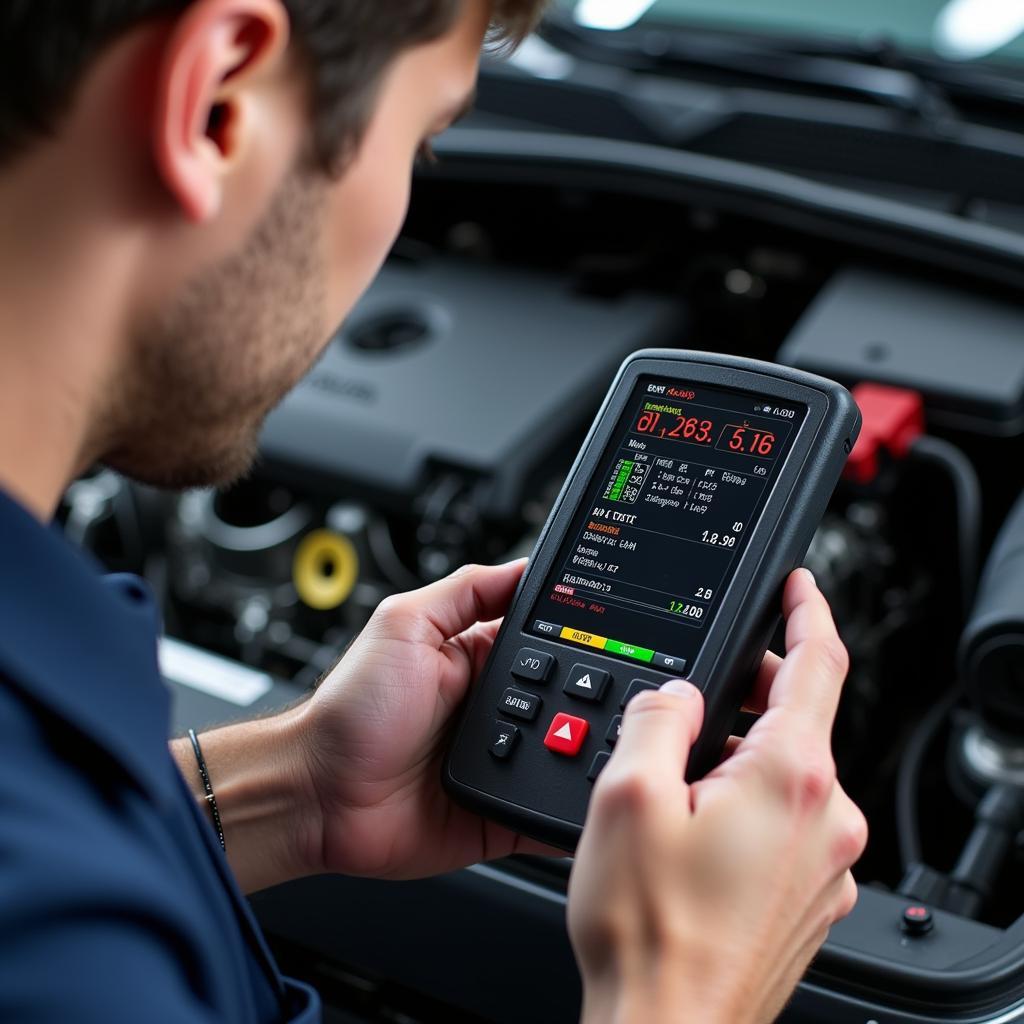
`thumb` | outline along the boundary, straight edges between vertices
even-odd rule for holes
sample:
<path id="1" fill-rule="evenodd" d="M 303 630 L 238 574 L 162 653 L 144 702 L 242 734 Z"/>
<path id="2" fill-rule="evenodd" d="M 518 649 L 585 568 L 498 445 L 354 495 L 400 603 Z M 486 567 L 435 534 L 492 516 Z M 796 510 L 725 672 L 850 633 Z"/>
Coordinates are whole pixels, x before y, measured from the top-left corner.
<path id="1" fill-rule="evenodd" d="M 389 639 L 397 639 L 439 646 L 479 622 L 488 622 L 503 616 L 509 605 L 526 565 L 525 558 L 498 566 L 466 565 L 446 578 L 412 592 L 388 598 L 379 606 L 374 625 L 375 631 Z"/>
<path id="2" fill-rule="evenodd" d="M 690 683 L 674 679 L 657 690 L 642 692 L 632 699 L 625 710 L 621 732 L 611 762 L 603 775 L 623 773 L 647 778 L 656 783 L 669 782 L 683 783 L 690 752 L 703 722 L 704 704 L 701 692 Z"/>

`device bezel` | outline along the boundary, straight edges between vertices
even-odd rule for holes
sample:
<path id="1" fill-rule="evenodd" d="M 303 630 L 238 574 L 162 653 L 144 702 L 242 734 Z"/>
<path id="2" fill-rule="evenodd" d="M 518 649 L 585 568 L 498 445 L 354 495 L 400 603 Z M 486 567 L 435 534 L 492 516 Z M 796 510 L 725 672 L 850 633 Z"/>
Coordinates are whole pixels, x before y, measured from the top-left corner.
<path id="1" fill-rule="evenodd" d="M 778 615 L 778 593 L 786 574 L 803 556 L 855 438 L 859 415 L 848 391 L 834 383 L 790 368 L 743 359 L 681 350 L 643 350 L 626 359 L 617 374 L 542 531 L 486 665 L 465 706 L 442 775 L 447 790 L 461 802 L 520 831 L 567 848 L 574 846 L 581 826 L 491 794 L 456 776 L 452 762 L 486 690 L 492 670 L 509 645 L 542 644 L 578 654 L 581 649 L 562 640 L 541 638 L 527 631 L 529 617 L 560 549 L 563 534 L 572 522 L 639 379 L 645 376 L 673 378 L 682 383 L 710 385 L 805 405 L 808 409 L 741 556 L 688 677 L 705 691 L 705 727 L 691 756 L 692 776 L 705 773 L 719 753 L 742 699 L 737 680 L 749 680 L 753 649 L 760 658 Z M 740 619 L 735 612 L 747 601 L 749 613 Z M 643 665 L 646 675 L 670 676 Z M 707 684 L 713 675 L 723 682 L 709 690 Z M 621 665 L 621 660 L 605 656 L 604 660 Z"/>

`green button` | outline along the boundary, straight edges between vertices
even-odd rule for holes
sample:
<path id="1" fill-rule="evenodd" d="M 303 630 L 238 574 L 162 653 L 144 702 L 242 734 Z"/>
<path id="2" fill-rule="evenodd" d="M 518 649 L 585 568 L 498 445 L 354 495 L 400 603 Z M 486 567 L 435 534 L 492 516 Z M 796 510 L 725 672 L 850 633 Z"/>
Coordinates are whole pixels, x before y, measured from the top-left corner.
<path id="1" fill-rule="evenodd" d="M 621 655 L 644 662 L 652 662 L 655 652 L 652 650 L 632 645 L 609 639 L 606 641 L 605 650 L 609 652 Z"/>

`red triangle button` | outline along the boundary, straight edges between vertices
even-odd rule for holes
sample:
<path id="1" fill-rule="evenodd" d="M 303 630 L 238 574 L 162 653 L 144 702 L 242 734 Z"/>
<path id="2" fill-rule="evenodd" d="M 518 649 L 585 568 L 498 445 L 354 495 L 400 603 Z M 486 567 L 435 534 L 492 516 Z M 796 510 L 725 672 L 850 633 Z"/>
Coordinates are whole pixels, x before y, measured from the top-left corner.
<path id="1" fill-rule="evenodd" d="M 559 712 L 554 718 L 549 727 L 544 743 L 547 748 L 560 754 L 568 756 L 576 756 L 580 751 L 589 730 L 589 723 L 584 719 Z"/>

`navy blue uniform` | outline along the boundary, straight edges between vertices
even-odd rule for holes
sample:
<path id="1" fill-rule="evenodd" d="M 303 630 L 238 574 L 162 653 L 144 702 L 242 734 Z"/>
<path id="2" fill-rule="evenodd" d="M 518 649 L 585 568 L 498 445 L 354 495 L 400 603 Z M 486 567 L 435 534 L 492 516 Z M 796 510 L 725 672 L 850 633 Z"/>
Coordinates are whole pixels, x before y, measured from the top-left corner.
<path id="1" fill-rule="evenodd" d="M 95 563 L 0 492 L 0 1021 L 36 1024 L 139 1022 L 150 1024 L 252 1024 L 320 1022 L 320 1001 L 311 988 L 281 977 L 206 818 L 182 778 L 168 750 L 169 698 L 157 666 L 158 612 L 145 584 L 132 576 L 106 577 Z"/>

